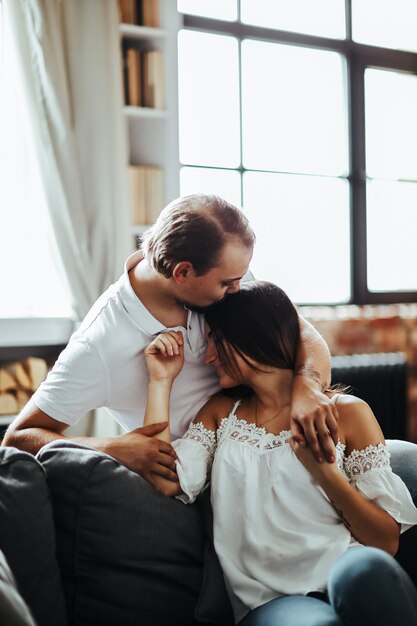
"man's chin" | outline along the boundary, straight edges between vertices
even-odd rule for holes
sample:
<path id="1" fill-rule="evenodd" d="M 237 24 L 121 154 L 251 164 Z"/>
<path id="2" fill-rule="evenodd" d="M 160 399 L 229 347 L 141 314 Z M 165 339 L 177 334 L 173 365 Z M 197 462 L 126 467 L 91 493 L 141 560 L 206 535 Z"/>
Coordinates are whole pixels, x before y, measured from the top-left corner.
<path id="1" fill-rule="evenodd" d="M 198 305 L 193 303 L 187 302 L 182 302 L 183 306 L 188 309 L 195 312 L 202 314 L 204 314 L 208 308 L 209 309 L 212 306 L 218 303 L 224 299 L 224 297 L 221 298 L 213 302 L 211 302 L 205 305 Z"/>
<path id="2" fill-rule="evenodd" d="M 206 310 L 222 301 L 223 301 L 226 296 L 222 296 L 222 297 L 205 305 L 196 305 L 198 304 L 183 301 L 182 304 L 188 309 L 195 312 L 199 313 L 204 314 Z"/>

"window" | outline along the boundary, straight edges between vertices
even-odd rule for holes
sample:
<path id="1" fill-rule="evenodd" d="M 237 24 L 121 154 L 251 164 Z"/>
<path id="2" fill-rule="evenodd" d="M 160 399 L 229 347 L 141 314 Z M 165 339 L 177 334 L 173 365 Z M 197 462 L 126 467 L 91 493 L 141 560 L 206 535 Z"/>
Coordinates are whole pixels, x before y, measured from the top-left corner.
<path id="1" fill-rule="evenodd" d="M 417 91 L 417 43 L 414 26 L 417 20 L 416 0 L 294 0 L 290 4 L 273 0 L 178 0 L 178 8 L 183 14 L 184 27 L 179 34 L 179 96 L 180 182 L 182 195 L 199 191 L 217 193 L 244 208 L 258 237 L 252 268 L 257 277 L 279 283 L 298 304 L 363 303 L 417 301 Z"/>
<path id="2" fill-rule="evenodd" d="M 37 167 L 37 159 L 30 138 L 30 128 L 17 78 L 18 71 L 9 32 L 0 1 L 0 135 L 1 139 L 0 160 L 0 282 L 1 289 L 0 304 L 0 318 L 12 317 L 53 317 L 70 316 L 69 298 L 63 287 L 49 244 L 49 225 L 46 204 Z"/>

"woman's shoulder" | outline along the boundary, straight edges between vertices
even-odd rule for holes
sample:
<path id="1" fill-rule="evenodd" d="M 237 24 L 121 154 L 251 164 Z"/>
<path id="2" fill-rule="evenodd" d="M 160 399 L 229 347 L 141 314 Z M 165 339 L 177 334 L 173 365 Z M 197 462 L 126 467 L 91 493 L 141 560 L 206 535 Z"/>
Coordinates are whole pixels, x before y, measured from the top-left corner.
<path id="1" fill-rule="evenodd" d="M 370 406 L 363 400 L 351 394 L 339 394 L 334 399 L 337 409 L 339 420 L 339 427 L 341 439 L 346 441 L 348 448 L 353 448 L 360 449 L 366 445 L 384 441 L 383 435 L 376 418 Z"/>
<path id="2" fill-rule="evenodd" d="M 336 405 L 340 420 L 350 416 L 351 419 L 357 418 L 361 419 L 365 417 L 373 414 L 369 405 L 362 399 L 353 395 L 345 393 L 337 393 L 331 398 Z"/>
<path id="3" fill-rule="evenodd" d="M 209 418 L 215 421 L 218 426 L 220 421 L 230 413 L 236 403 L 237 399 L 227 395 L 221 391 L 211 396 L 211 397 L 202 408 L 197 416 L 196 420 L 200 419 Z"/>

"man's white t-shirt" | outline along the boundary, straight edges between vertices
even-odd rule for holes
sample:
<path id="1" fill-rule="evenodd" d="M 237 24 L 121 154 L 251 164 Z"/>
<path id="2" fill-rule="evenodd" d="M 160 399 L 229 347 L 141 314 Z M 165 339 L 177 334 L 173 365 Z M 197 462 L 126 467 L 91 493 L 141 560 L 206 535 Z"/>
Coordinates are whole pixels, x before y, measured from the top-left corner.
<path id="1" fill-rule="evenodd" d="M 127 259 L 123 275 L 96 301 L 79 328 L 72 336 L 68 345 L 61 354 L 46 380 L 34 394 L 33 399 L 37 407 L 53 418 L 70 425 L 74 424 L 90 410 L 104 406 L 116 421 L 129 431 L 142 425 L 146 403 L 148 375 L 143 352 L 154 336 L 168 329 L 149 313 L 134 292 L 130 283 L 128 273 L 142 258 L 141 252 L 136 252 Z M 171 397 L 171 431 L 173 439 L 181 437 L 196 414 L 212 394 L 220 389 L 215 371 L 203 363 L 206 346 L 204 335 L 204 317 L 194 312 L 188 311 L 187 328 L 179 327 L 172 328 L 183 332 L 184 340 L 185 362 L 182 370 L 174 382 Z"/>

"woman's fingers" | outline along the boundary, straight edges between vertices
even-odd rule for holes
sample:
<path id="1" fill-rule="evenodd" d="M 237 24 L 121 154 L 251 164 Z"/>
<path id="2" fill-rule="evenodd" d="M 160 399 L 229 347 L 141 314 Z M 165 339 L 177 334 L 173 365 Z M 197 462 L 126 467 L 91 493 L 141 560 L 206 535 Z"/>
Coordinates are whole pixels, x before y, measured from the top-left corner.
<path id="1" fill-rule="evenodd" d="M 180 347 L 183 343 L 182 333 L 179 331 L 171 331 L 166 333 L 162 333 L 152 342 L 156 349 L 164 356 L 172 356 L 180 354 Z"/>

